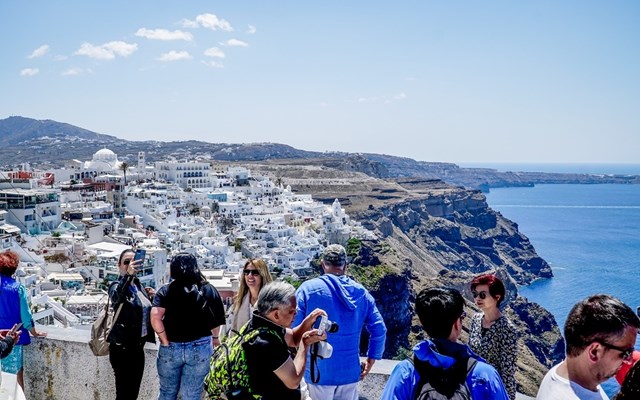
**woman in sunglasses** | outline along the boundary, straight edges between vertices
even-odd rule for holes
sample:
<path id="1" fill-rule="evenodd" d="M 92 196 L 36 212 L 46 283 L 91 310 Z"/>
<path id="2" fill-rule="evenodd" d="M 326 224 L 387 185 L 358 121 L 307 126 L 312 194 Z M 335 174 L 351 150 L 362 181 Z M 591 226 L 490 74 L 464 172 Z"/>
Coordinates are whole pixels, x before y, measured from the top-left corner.
<path id="1" fill-rule="evenodd" d="M 473 351 L 482 357 L 490 364 L 496 368 L 502 379 L 510 399 L 514 400 L 516 393 L 516 383 L 515 376 L 517 349 L 517 335 L 515 329 L 508 319 L 500 311 L 500 306 L 505 297 L 505 287 L 502 281 L 494 275 L 484 274 L 473 279 L 470 286 L 475 303 L 482 312 L 475 314 L 471 321 L 469 336 L 469 345 Z"/>
<path id="2" fill-rule="evenodd" d="M 261 289 L 268 283 L 273 281 L 267 265 L 263 259 L 249 259 L 246 262 L 239 278 L 240 282 L 240 287 L 231 308 L 231 322 L 228 331 L 229 336 L 232 336 L 240 330 L 240 328 L 250 320 Z"/>
<path id="3" fill-rule="evenodd" d="M 109 287 L 109 294 L 114 312 L 120 311 L 107 339 L 109 343 L 109 359 L 115 375 L 116 395 L 116 400 L 137 399 L 143 375 L 145 363 L 144 346 L 146 342 L 155 343 L 155 335 L 150 323 L 151 299 L 155 291 L 151 288 L 144 288 L 136 275 L 137 271 L 142 267 L 143 260 L 134 260 L 135 250 L 127 249 L 121 253 L 118 262 L 118 266 L 120 273 L 120 278 Z"/>

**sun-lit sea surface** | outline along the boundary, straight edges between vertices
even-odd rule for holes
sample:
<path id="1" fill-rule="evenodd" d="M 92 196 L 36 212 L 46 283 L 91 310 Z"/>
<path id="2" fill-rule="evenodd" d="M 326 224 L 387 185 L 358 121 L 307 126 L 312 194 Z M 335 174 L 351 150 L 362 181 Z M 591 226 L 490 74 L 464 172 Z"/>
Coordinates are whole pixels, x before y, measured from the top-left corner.
<path id="1" fill-rule="evenodd" d="M 539 255 L 549 262 L 555 275 L 553 279 L 539 280 L 519 290 L 522 295 L 540 304 L 553 313 L 561 328 L 572 305 L 580 299 L 595 293 L 607 293 L 619 297 L 634 309 L 640 304 L 640 185 L 538 185 L 532 188 L 494 188 L 487 196 L 488 204 L 519 225 L 520 231 L 530 239 Z M 592 166 L 566 165 L 509 165 L 504 164 L 487 166 L 502 170 L 640 174 L 640 165 L 596 165 Z M 611 380 L 603 386 L 610 396 L 617 391 L 617 384 Z"/>

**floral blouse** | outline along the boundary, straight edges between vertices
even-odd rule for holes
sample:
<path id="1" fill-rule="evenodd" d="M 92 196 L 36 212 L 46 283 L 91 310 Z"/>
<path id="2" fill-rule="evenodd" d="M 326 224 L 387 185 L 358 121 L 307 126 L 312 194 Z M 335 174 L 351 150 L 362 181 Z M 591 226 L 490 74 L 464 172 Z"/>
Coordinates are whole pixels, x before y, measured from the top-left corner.
<path id="1" fill-rule="evenodd" d="M 502 316 L 496 320 L 490 328 L 486 329 L 482 329 L 482 318 L 484 314 L 481 312 L 474 315 L 471 321 L 469 336 L 469 345 L 472 350 L 486 360 L 486 362 L 494 367 L 500 375 L 510 399 L 514 400 L 516 395 L 516 381 L 515 377 L 517 348 L 517 335 L 514 327 L 506 317 Z"/>

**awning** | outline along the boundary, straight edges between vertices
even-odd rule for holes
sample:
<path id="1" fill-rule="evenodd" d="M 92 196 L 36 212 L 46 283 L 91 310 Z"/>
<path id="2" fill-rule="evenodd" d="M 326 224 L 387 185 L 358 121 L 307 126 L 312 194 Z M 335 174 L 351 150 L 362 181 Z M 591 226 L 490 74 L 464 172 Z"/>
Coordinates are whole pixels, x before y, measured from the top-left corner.
<path id="1" fill-rule="evenodd" d="M 7 224 L 4 224 L 0 225 L 0 230 L 4 231 L 6 233 L 11 234 L 16 233 L 20 233 L 21 231 L 19 228 L 13 225 Z"/>

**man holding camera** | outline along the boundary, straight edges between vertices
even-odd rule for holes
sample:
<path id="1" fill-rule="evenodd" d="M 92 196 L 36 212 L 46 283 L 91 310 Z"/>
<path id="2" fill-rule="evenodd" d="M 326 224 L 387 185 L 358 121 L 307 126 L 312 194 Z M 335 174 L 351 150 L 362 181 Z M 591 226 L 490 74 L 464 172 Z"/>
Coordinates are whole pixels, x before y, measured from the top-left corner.
<path id="1" fill-rule="evenodd" d="M 314 345 L 311 350 L 305 373 L 305 380 L 308 384 L 310 397 L 315 400 L 358 400 L 358 381 L 367 375 L 375 361 L 382 358 L 386 335 L 386 327 L 372 296 L 363 286 L 345 275 L 346 269 L 346 253 L 343 246 L 334 244 L 327 247 L 322 256 L 322 267 L 325 275 L 303 282 L 296 292 L 297 306 L 297 314 L 293 326 L 299 325 L 311 311 L 318 308 L 326 311 L 328 319 L 324 318 L 319 328 L 327 331 L 327 342 Z M 370 335 L 366 362 L 360 365 L 359 353 L 360 337 L 363 325 Z"/>

